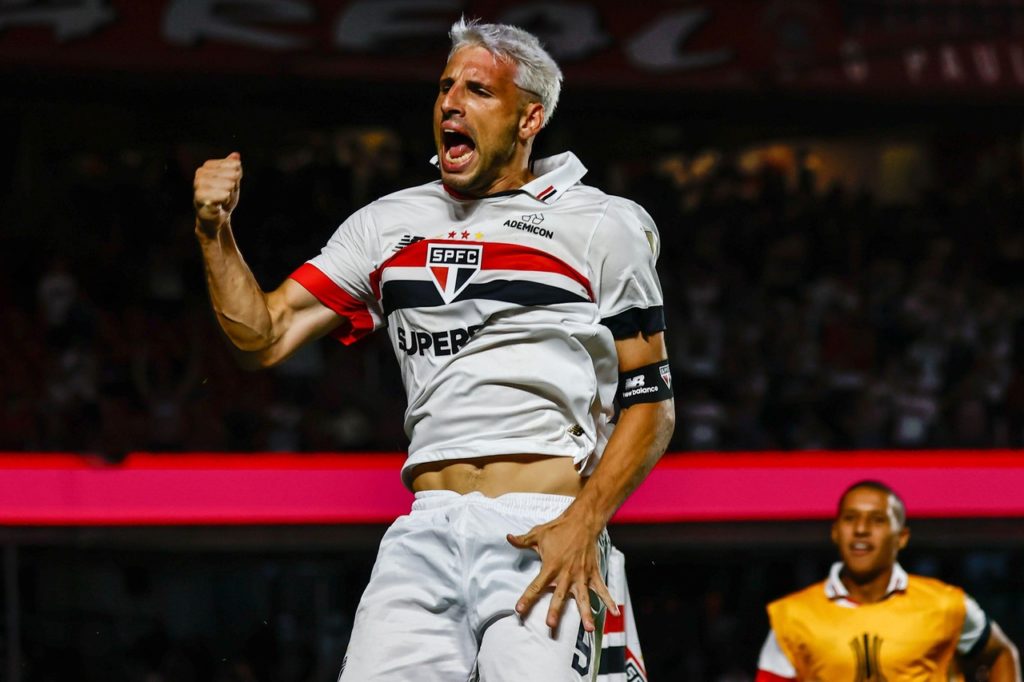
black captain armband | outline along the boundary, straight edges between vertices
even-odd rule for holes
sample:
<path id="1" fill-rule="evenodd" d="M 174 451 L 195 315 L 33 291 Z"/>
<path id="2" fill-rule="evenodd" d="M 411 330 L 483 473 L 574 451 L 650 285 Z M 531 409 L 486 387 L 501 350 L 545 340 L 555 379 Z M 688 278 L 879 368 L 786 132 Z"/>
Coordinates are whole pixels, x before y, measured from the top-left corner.
<path id="1" fill-rule="evenodd" d="M 660 402 L 673 398 L 671 371 L 670 373 L 669 361 L 665 360 L 620 373 L 617 398 L 621 408 L 626 408 L 636 404 Z"/>

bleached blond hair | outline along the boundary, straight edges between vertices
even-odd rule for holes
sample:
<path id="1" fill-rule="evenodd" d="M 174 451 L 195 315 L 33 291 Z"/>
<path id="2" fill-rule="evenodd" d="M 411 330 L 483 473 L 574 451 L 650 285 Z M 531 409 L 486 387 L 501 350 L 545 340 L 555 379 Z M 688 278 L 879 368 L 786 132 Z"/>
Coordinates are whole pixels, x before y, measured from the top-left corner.
<path id="1" fill-rule="evenodd" d="M 515 84 L 520 88 L 536 96 L 544 108 L 544 127 L 551 120 L 558 103 L 563 76 L 559 66 L 541 44 L 537 37 L 518 27 L 505 24 L 482 23 L 477 19 L 467 20 L 463 17 L 453 24 L 449 33 L 452 44 L 448 60 L 460 49 L 469 46 L 481 46 L 497 58 L 508 61 L 516 66 Z"/>

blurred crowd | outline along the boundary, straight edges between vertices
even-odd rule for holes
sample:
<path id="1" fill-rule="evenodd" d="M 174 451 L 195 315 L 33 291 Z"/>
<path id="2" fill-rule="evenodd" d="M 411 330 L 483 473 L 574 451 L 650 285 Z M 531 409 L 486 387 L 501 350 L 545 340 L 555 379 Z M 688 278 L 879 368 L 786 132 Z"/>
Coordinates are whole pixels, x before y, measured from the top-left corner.
<path id="1" fill-rule="evenodd" d="M 910 201 L 882 202 L 864 188 L 820 181 L 805 153 L 787 168 L 767 161 L 752 167 L 724 150 L 709 160 L 675 152 L 593 165 L 588 182 L 640 202 L 656 217 L 664 246 L 659 266 L 665 293 L 678 416 L 673 450 L 721 450 L 990 447 L 1024 446 L 1024 296 L 1020 296 L 1024 255 L 1024 196 L 1018 149 L 994 153 L 964 174 L 939 177 Z M 272 372 L 246 373 L 236 368 L 209 311 L 200 258 L 192 236 L 191 181 L 195 166 L 219 151 L 183 143 L 166 150 L 83 151 L 46 161 L 46 194 L 5 198 L 4 250 L 0 250 L 0 316 L 7 351 L 0 356 L 0 450 L 93 451 L 115 459 L 132 450 L 309 451 L 404 449 L 403 394 L 390 347 L 382 333 L 347 349 L 329 340 L 310 346 Z M 434 178 L 434 169 L 402 144 L 403 137 L 386 128 L 301 133 L 245 152 L 242 199 L 234 221 L 242 250 L 264 288 L 272 288 L 319 248 L 348 213 L 385 192 Z M 588 164 L 587 148 L 573 150 Z"/>
<path id="2" fill-rule="evenodd" d="M 349 636 L 354 610 L 375 558 L 373 550 L 272 551 L 270 541 L 257 552 L 176 550 L 158 551 L 22 547 L 23 682 L 94 681 L 113 682 L 323 682 L 336 680 Z M 630 549 L 628 566 L 635 619 L 650 680 L 670 682 L 752 682 L 768 626 L 765 605 L 770 600 L 822 579 L 834 557 L 822 522 L 820 547 L 766 549 L 742 546 L 694 551 L 655 547 Z M 906 570 L 963 584 L 994 620 L 1015 637 L 1024 623 L 1024 553 L 1016 548 L 966 550 L 959 546 L 915 548 L 900 557 Z"/>

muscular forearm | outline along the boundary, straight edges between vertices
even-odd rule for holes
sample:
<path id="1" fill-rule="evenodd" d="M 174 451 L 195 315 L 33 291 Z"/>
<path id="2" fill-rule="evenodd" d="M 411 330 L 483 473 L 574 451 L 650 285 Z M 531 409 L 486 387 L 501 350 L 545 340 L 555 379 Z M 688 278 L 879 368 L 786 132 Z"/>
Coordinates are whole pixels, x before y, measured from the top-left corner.
<path id="1" fill-rule="evenodd" d="M 674 407 L 672 399 L 660 402 L 635 405 L 623 411 L 598 466 L 566 513 L 581 516 L 591 528 L 598 530 L 604 527 L 618 508 L 645 478 L 665 451 L 674 428 Z"/>
<path id="2" fill-rule="evenodd" d="M 258 352 L 270 347 L 274 341 L 274 321 L 267 303 L 267 296 L 259 286 L 237 247 L 229 223 L 225 224 L 211 236 L 197 221 L 196 232 L 204 260 L 206 279 L 213 309 L 219 323 L 225 334 L 234 346 L 240 350 Z"/>

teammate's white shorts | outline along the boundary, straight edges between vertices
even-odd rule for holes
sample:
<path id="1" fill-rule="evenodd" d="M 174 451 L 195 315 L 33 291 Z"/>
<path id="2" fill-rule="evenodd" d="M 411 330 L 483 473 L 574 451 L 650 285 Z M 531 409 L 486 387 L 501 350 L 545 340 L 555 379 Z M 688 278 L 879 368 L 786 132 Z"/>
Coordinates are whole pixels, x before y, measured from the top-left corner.
<path id="1" fill-rule="evenodd" d="M 516 493 L 490 498 L 478 493 L 463 495 L 448 491 L 417 492 L 411 513 L 396 520 L 383 537 L 371 578 L 359 604 L 340 679 L 345 682 L 462 682 L 474 679 L 483 682 L 578 682 L 595 679 L 600 645 L 593 633 L 584 632 L 574 599 L 567 599 L 559 627 L 553 635 L 545 623 L 551 592 L 537 602 L 525 620 L 514 612 L 514 605 L 542 566 L 536 551 L 516 549 L 505 539 L 508 533 L 519 535 L 558 516 L 573 500 L 566 496 Z M 599 554 L 604 572 L 609 545 L 606 532 L 599 538 Z M 604 609 L 601 605 L 594 618 L 600 633 Z M 600 604 L 592 593 L 592 605 Z"/>

